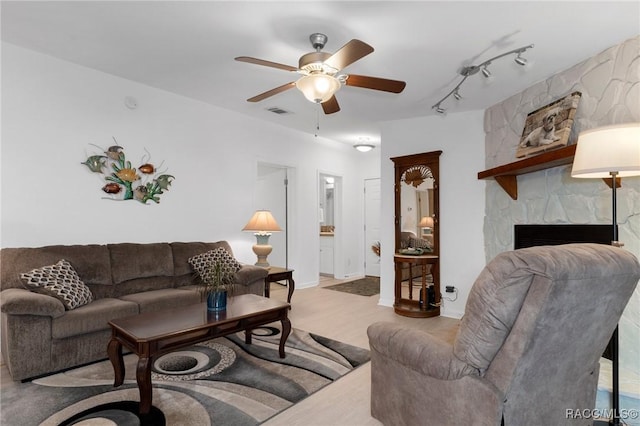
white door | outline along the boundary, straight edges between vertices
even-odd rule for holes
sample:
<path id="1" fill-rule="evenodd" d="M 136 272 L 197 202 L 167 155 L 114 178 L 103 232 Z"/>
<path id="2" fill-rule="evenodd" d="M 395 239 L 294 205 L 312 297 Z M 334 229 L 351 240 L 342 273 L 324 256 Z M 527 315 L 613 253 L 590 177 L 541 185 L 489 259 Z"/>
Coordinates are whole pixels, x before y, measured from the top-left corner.
<path id="1" fill-rule="evenodd" d="M 373 247 L 379 246 L 380 238 L 380 221 L 381 199 L 381 183 L 379 178 L 375 179 L 365 179 L 365 213 L 364 217 L 365 229 L 365 275 L 380 277 L 380 257 L 374 251 Z"/>

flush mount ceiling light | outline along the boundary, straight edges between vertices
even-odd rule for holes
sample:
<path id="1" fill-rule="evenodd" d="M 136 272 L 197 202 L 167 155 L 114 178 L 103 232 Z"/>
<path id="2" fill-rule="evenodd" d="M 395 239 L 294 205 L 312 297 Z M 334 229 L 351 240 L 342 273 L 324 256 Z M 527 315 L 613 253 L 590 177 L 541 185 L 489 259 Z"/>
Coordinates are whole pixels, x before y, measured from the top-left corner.
<path id="1" fill-rule="evenodd" d="M 489 59 L 477 65 L 466 66 L 461 69 L 459 73 L 463 77 L 460 81 L 451 91 L 435 104 L 431 107 L 439 114 L 443 114 L 447 111 L 441 104 L 451 96 L 453 96 L 456 100 L 460 100 L 462 96 L 459 89 L 464 82 L 469 76 L 474 75 L 480 71 L 485 78 L 489 78 L 492 74 L 488 68 L 493 61 L 511 54 L 516 54 L 517 56 L 513 59 L 518 65 L 525 66 L 527 63 L 527 59 L 521 56 L 527 50 L 535 46 L 531 44 L 504 53 Z"/>
<path id="2" fill-rule="evenodd" d="M 361 152 L 367 152 L 373 149 L 374 147 L 374 145 L 373 144 L 365 143 L 359 143 L 354 145 L 354 148 Z"/>

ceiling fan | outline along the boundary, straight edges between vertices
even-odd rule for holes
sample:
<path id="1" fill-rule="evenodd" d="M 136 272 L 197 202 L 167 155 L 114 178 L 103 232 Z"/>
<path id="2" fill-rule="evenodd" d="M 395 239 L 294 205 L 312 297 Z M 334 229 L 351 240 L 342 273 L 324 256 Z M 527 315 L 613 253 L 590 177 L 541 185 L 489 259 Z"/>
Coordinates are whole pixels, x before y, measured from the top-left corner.
<path id="1" fill-rule="evenodd" d="M 334 94 L 344 85 L 396 93 L 401 93 L 407 84 L 402 81 L 393 80 L 352 74 L 340 74 L 341 70 L 374 51 L 373 47 L 357 39 L 351 40 L 333 54 L 321 51 L 324 47 L 328 39 L 326 35 L 319 33 L 313 33 L 309 38 L 312 45 L 315 50 L 300 57 L 298 68 L 287 65 L 245 56 L 236 57 L 235 60 L 284 70 L 298 73 L 302 75 L 297 81 L 287 83 L 248 99 L 247 102 L 258 102 L 292 88 L 297 87 L 309 101 L 321 104 L 325 114 L 333 114 L 341 109 Z"/>

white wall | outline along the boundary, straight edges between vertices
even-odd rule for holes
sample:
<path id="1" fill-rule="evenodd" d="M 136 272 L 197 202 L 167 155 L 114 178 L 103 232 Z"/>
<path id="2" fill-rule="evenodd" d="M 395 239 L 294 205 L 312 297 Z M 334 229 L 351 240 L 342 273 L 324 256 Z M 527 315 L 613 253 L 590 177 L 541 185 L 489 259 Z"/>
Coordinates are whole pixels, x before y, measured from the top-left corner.
<path id="1" fill-rule="evenodd" d="M 239 261 L 254 263 L 256 258 L 251 249 L 255 239 L 252 234 L 240 232 L 257 206 L 255 193 L 258 163 L 282 164 L 293 168 L 290 260 L 299 287 L 317 284 L 318 275 L 317 172 L 329 170 L 344 177 L 344 205 L 343 220 L 346 236 L 343 247 L 345 269 L 348 274 L 363 274 L 363 180 L 379 174 L 379 156 L 362 155 L 349 146 L 250 118 L 196 101 L 4 43 L 2 47 L 2 167 L 1 246 L 8 247 L 95 243 L 229 240 Z M 168 192 L 162 195 L 160 204 L 105 200 L 100 189 L 104 184 L 81 163 L 95 150 L 91 143 L 105 148 L 113 144 L 112 136 L 123 147 L 129 159 L 136 163 L 148 149 L 156 166 L 162 162 L 175 179 Z M 139 108 L 131 110 L 123 105 L 126 95 L 138 99 Z"/>
<path id="2" fill-rule="evenodd" d="M 381 260 L 381 291 L 380 304 L 388 306 L 393 305 L 394 274 L 393 270 L 394 234 L 394 168 L 390 158 L 404 155 L 441 150 L 440 171 L 440 281 L 442 295 L 449 298 L 453 295 L 444 292 L 444 287 L 449 284 L 458 288 L 458 297 L 455 302 L 445 301 L 441 312 L 443 316 L 462 317 L 468 293 L 477 276 L 485 264 L 482 228 L 485 208 L 484 195 L 485 182 L 477 180 L 477 173 L 484 168 L 483 111 L 426 117 L 383 123 L 382 130 L 382 152 L 381 167 L 382 189 Z"/>

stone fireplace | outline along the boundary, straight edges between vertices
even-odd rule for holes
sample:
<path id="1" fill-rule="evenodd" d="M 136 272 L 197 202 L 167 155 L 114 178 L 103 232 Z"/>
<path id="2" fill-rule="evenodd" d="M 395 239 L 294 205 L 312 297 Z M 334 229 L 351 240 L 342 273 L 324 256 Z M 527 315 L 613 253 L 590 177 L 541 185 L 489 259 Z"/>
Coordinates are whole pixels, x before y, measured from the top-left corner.
<path id="1" fill-rule="evenodd" d="M 516 161 L 515 154 L 525 121 L 528 113 L 576 91 L 582 93 L 568 144 L 574 144 L 580 131 L 606 125 L 640 121 L 640 37 L 635 37 L 600 53 L 487 109 L 485 113 L 485 164 L 488 169 Z M 600 179 L 571 179 L 570 164 L 518 176 L 518 195 L 515 201 L 493 180 L 487 180 L 485 196 L 486 204 L 484 227 L 485 254 L 488 261 L 501 252 L 514 249 L 514 224 L 599 224 L 612 226 L 611 189 Z M 618 191 L 618 214 L 619 239 L 629 251 L 640 257 L 640 177 L 622 179 L 622 186 Z M 637 343 L 640 339 L 640 288 L 637 288 L 620 321 L 620 366 L 640 376 L 640 350 Z"/>

